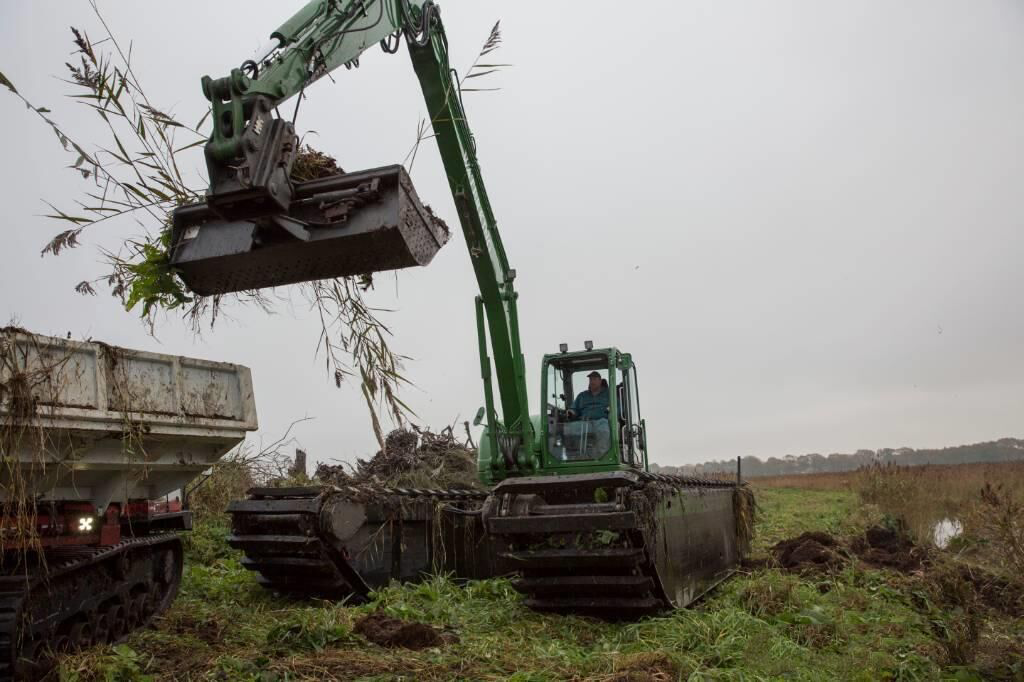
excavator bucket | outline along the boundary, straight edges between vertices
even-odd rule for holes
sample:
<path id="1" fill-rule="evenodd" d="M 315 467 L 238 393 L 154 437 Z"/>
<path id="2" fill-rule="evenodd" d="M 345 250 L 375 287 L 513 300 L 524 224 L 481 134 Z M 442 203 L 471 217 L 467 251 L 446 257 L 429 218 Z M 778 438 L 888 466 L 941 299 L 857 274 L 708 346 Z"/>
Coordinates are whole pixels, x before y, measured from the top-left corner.
<path id="1" fill-rule="evenodd" d="M 287 212 L 268 202 L 265 213 L 253 212 L 251 203 L 238 211 L 221 201 L 187 205 L 175 210 L 171 238 L 171 264 L 191 290 L 202 296 L 265 288 L 307 281 L 364 274 L 428 264 L 450 235 L 445 224 L 421 203 L 404 168 L 395 165 L 296 183 Z"/>

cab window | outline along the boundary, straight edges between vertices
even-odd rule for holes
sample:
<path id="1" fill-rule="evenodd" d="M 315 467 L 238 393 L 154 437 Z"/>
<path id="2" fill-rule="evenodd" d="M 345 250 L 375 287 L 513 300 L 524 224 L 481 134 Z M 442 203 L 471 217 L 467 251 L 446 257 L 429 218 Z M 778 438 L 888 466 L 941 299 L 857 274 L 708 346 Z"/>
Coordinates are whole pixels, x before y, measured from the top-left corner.
<path id="1" fill-rule="evenodd" d="M 587 461 L 602 459 L 609 452 L 613 432 L 610 418 L 611 400 L 611 390 L 608 383 L 608 372 L 606 368 L 589 366 L 577 366 L 561 368 L 551 364 L 548 371 L 548 453 L 558 461 Z"/>

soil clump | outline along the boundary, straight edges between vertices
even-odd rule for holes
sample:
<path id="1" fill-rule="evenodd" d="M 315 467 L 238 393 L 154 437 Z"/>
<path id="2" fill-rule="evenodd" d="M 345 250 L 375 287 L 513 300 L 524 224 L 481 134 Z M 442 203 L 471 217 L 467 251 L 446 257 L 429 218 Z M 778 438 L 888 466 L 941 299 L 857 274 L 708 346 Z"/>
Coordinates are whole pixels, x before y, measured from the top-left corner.
<path id="1" fill-rule="evenodd" d="M 788 570 L 796 572 L 832 568 L 842 563 L 844 559 L 841 546 L 838 540 L 828 533 L 817 531 L 810 531 L 790 539 L 781 541 L 770 548 L 770 555 L 777 565 Z"/>
<path id="2" fill-rule="evenodd" d="M 438 630 L 426 624 L 392 618 L 380 612 L 374 612 L 362 618 L 355 623 L 354 632 L 361 635 L 374 644 L 385 647 L 398 647 L 412 649 L 421 649 L 441 646 L 446 640 Z"/>
<path id="3" fill-rule="evenodd" d="M 915 545 L 906 532 L 880 526 L 873 526 L 865 531 L 864 535 L 853 539 L 851 543 L 851 550 L 864 562 L 875 567 L 889 567 L 904 573 L 920 570 L 929 558 L 926 548 Z"/>
<path id="4" fill-rule="evenodd" d="M 845 540 L 821 531 L 806 532 L 796 537 L 778 542 L 768 550 L 770 557 L 779 567 L 795 572 L 836 568 L 846 560 L 854 557 L 873 567 L 891 568 L 903 573 L 909 573 L 921 570 L 931 560 L 930 553 L 926 548 L 916 545 L 904 531 L 880 526 L 873 526 L 860 535 Z"/>

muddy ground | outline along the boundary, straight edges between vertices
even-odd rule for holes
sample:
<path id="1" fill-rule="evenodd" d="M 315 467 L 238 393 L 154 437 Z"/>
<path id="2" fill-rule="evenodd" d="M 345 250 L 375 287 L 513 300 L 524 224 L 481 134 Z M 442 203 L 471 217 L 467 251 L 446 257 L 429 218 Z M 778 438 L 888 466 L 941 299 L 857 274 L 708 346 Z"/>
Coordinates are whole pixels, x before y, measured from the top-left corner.
<path id="1" fill-rule="evenodd" d="M 805 532 L 795 537 L 778 542 L 770 548 L 768 566 L 774 565 L 791 572 L 804 574 L 817 571 L 838 571 L 852 561 L 874 568 L 890 568 L 920 582 L 934 599 L 945 606 L 963 608 L 979 607 L 993 610 L 1006 616 L 1017 617 L 1024 615 L 1024 585 L 1012 582 L 985 568 L 954 560 L 946 553 L 915 544 L 905 532 L 874 525 L 860 535 L 844 538 L 820 531 Z"/>

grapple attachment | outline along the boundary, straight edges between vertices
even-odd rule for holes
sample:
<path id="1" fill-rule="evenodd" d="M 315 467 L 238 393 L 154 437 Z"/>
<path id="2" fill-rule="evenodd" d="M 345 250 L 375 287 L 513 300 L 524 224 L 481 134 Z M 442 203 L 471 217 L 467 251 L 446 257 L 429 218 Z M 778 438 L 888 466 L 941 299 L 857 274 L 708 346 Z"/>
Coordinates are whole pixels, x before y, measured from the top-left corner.
<path id="1" fill-rule="evenodd" d="M 174 212 L 171 248 L 171 263 L 191 290 L 201 295 L 221 294 L 344 276 L 358 275 L 428 264 L 449 236 L 446 225 L 421 203 L 404 168 L 396 165 L 333 176 L 296 184 L 287 212 L 269 209 L 267 214 L 251 216 L 251 207 L 237 212 L 219 202 L 215 209 L 208 202 L 183 206 Z"/>

